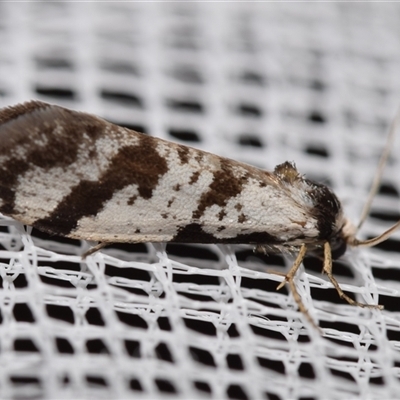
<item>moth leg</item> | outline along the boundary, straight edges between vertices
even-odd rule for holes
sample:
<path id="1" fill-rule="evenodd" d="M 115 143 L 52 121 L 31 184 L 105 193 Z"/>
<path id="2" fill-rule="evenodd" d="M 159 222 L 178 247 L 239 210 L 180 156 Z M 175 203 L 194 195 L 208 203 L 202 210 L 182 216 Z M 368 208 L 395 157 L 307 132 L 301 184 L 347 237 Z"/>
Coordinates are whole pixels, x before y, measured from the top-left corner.
<path id="1" fill-rule="evenodd" d="M 293 279 L 305 256 L 306 252 L 307 249 L 305 244 L 302 244 L 302 245 L 294 263 L 289 272 L 285 275 L 285 279 L 279 284 L 276 290 L 279 290 L 287 283 L 285 282 L 289 283 L 294 280 Z"/>
<path id="2" fill-rule="evenodd" d="M 289 272 L 285 275 L 285 279 L 278 285 L 277 290 L 281 289 L 286 283 L 288 283 L 294 299 L 299 309 L 305 316 L 311 325 L 315 327 L 316 329 L 320 331 L 320 329 L 311 317 L 308 311 L 304 305 L 302 301 L 301 297 L 298 292 L 294 281 L 294 277 L 302 262 L 305 256 L 307 249 L 306 245 L 303 243 L 292 267 Z"/>
<path id="3" fill-rule="evenodd" d="M 323 270 L 326 274 L 338 293 L 340 298 L 345 300 L 351 305 L 358 306 L 364 308 L 372 308 L 383 309 L 383 306 L 379 305 L 372 305 L 358 302 L 354 300 L 345 294 L 341 288 L 337 281 L 334 277 L 332 271 L 332 259 L 331 248 L 329 242 L 324 242 L 324 263 Z"/>
<path id="4" fill-rule="evenodd" d="M 255 246 L 253 250 L 256 254 L 257 253 L 267 254 L 267 250 L 266 246 L 260 245 L 259 244 Z"/>
<path id="5" fill-rule="evenodd" d="M 82 258 L 83 260 L 87 258 L 86 257 L 93 254 L 98 251 L 107 246 L 112 245 L 112 243 L 105 242 L 101 242 L 94 246 L 92 247 L 82 255 Z"/>

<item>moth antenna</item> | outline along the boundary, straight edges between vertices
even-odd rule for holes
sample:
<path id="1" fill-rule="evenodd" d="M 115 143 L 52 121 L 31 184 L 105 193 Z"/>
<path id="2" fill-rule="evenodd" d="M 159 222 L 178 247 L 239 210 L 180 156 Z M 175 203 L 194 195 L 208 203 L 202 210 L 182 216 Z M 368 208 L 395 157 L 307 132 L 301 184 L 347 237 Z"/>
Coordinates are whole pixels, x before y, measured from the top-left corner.
<path id="1" fill-rule="evenodd" d="M 400 221 L 399 221 L 387 230 L 380 235 L 376 237 L 366 240 L 359 240 L 355 238 L 349 243 L 351 246 L 368 247 L 372 247 L 384 241 L 390 237 L 393 232 L 400 228 Z"/>
<path id="2" fill-rule="evenodd" d="M 391 124 L 386 144 L 381 156 L 370 190 L 367 200 L 364 205 L 358 225 L 356 231 L 360 229 L 363 224 L 369 213 L 371 208 L 372 202 L 378 190 L 381 180 L 383 173 L 384 168 L 386 164 L 391 151 L 392 146 L 395 138 L 395 134 L 400 123 L 400 107 L 396 114 L 394 119 Z M 387 233 L 384 233 L 375 239 L 381 238 L 381 237 Z M 376 243 L 377 245 L 380 241 Z"/>

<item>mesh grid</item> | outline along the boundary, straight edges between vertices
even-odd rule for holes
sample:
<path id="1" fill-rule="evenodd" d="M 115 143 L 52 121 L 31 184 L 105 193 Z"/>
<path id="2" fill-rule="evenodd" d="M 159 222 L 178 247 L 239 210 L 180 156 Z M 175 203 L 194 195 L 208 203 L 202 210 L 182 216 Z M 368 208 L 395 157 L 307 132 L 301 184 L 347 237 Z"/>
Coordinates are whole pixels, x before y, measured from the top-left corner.
<path id="1" fill-rule="evenodd" d="M 286 290 L 274 291 L 281 277 L 270 271 L 286 272 L 293 260 L 277 255 L 267 257 L 254 254 L 249 246 L 162 245 L 115 245 L 82 261 L 80 256 L 91 244 L 43 235 L 4 217 L 0 222 L 0 398 L 165 398 L 289 399 L 397 398 L 400 387 L 400 310 L 399 303 L 400 233 L 373 249 L 354 249 L 333 267 L 345 292 L 361 301 L 383 303 L 385 311 L 367 310 L 344 304 L 321 272 L 321 262 L 308 258 L 295 281 L 304 303 L 323 331 L 322 335 L 309 325 Z M 400 88 L 400 5 L 393 3 L 118 3 L 33 2 L 0 4 L 0 107 L 34 98 L 93 113 L 128 127 L 270 169 L 284 160 L 295 160 L 300 171 L 309 177 L 331 185 L 343 202 L 346 212 L 356 222 L 365 199 L 385 140 L 384 135 L 398 105 Z M 400 218 L 398 169 L 399 139 L 390 158 L 371 215 L 362 229 L 363 238 L 378 235 Z"/>

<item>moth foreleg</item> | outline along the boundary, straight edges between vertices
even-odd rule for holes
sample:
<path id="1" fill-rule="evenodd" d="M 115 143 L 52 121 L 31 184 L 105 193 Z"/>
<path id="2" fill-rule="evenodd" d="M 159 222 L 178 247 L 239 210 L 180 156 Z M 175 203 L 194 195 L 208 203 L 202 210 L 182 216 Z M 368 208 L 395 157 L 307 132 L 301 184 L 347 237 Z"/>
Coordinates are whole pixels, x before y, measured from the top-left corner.
<path id="1" fill-rule="evenodd" d="M 383 309 L 383 306 L 379 305 L 372 305 L 358 302 L 354 300 L 344 293 L 337 281 L 334 277 L 332 271 L 332 260 L 331 247 L 329 242 L 324 242 L 324 263 L 323 270 L 326 274 L 338 293 L 340 298 L 346 300 L 349 304 L 365 308 L 372 308 Z"/>
<path id="2" fill-rule="evenodd" d="M 294 263 L 290 270 L 286 275 L 284 280 L 278 285 L 277 290 L 279 290 L 284 286 L 286 282 L 291 283 L 289 282 L 294 280 L 293 279 L 305 256 L 306 252 L 307 249 L 305 244 L 302 244 L 302 245 Z"/>
<path id="3" fill-rule="evenodd" d="M 301 297 L 298 292 L 294 280 L 295 274 L 296 274 L 306 254 L 307 248 L 305 244 L 302 245 L 294 263 L 290 270 L 286 275 L 284 280 L 278 285 L 277 290 L 281 289 L 286 283 L 288 283 L 294 299 L 300 311 L 304 314 L 307 319 L 316 329 L 321 330 L 319 328 L 311 317 L 307 309 L 302 301 Z"/>

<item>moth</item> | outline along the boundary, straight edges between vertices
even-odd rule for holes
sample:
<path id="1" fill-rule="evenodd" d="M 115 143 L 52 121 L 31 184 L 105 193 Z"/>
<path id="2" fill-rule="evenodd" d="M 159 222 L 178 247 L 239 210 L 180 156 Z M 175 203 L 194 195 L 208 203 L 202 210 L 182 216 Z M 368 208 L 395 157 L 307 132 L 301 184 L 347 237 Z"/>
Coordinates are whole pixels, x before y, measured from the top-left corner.
<path id="1" fill-rule="evenodd" d="M 372 246 L 384 240 L 400 226 L 400 222 L 376 238 L 364 241 L 356 239 L 356 229 L 344 215 L 341 203 L 328 187 L 308 179 L 299 173 L 293 163 L 284 162 L 270 172 L 233 160 L 136 132 L 113 124 L 95 116 L 38 101 L 29 102 L 0 109 L 0 213 L 49 234 L 100 242 L 90 253 L 112 243 L 167 242 L 252 244 L 258 252 L 288 252 L 296 255 L 295 262 L 278 289 L 287 282 L 300 309 L 313 324 L 296 289 L 294 277 L 306 254 L 321 256 L 324 260 L 323 269 L 341 297 L 352 304 L 364 307 L 381 307 L 356 302 L 344 293 L 332 273 L 332 260 L 344 254 L 347 246 Z"/>

